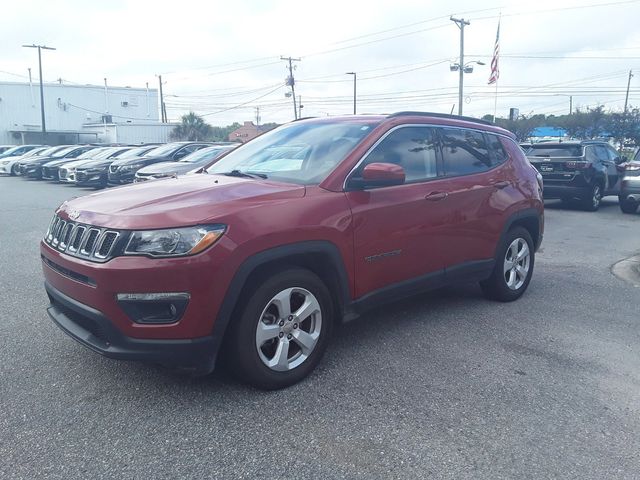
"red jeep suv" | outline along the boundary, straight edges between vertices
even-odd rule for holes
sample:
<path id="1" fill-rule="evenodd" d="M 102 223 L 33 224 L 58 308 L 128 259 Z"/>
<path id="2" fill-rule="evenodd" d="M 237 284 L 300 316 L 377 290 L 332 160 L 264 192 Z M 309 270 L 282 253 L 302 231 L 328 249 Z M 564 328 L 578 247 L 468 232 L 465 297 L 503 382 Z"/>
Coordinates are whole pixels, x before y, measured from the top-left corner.
<path id="1" fill-rule="evenodd" d="M 111 358 L 149 361 L 202 374 L 212 371 L 221 350 L 233 371 L 250 384 L 267 389 L 284 387 L 303 379 L 320 361 L 334 326 L 374 306 L 456 282 L 479 281 L 485 295 L 493 299 L 509 302 L 520 297 L 529 285 L 534 266 L 534 254 L 543 239 L 542 181 L 509 132 L 479 120 L 431 113 L 404 112 L 386 116 L 355 116 L 300 120 L 281 126 L 228 153 L 202 174 L 138 184 L 71 200 L 60 205 L 40 246 L 51 319 L 65 332 L 90 349 Z"/>

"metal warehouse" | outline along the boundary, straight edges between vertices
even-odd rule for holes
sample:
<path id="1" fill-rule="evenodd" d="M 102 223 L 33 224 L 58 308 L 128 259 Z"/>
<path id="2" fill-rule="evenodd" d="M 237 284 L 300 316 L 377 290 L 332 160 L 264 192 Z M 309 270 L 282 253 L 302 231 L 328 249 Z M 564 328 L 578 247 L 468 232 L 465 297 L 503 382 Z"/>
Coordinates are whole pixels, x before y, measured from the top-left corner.
<path id="1" fill-rule="evenodd" d="M 47 135 L 42 139 L 41 124 L 40 93 L 38 84 L 12 82 L 0 82 L 0 144 L 46 143 L 57 144 L 84 142 L 118 142 L 129 143 L 166 141 L 172 125 L 160 123 L 158 108 L 158 91 L 154 89 L 56 83 L 44 84 L 44 102 L 45 120 Z"/>

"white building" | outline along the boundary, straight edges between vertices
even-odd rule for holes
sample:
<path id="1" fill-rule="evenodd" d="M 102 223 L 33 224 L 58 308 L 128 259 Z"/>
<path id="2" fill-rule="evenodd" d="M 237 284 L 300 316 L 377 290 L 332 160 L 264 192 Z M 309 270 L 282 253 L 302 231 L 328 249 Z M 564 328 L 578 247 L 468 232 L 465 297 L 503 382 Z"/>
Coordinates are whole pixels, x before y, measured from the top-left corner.
<path id="1" fill-rule="evenodd" d="M 39 83 L 0 82 L 0 144 L 46 143 L 57 144 L 88 142 L 108 142 L 135 143 L 166 142 L 173 125 L 159 123 L 158 91 L 154 89 L 88 85 L 44 84 L 45 118 L 47 136 L 44 142 L 41 135 L 41 116 Z"/>

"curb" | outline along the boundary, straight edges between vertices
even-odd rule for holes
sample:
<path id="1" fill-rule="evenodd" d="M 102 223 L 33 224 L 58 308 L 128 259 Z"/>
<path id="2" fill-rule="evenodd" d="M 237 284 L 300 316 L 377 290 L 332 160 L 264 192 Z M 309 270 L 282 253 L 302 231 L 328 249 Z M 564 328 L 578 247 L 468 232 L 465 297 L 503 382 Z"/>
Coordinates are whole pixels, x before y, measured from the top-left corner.
<path id="1" fill-rule="evenodd" d="M 640 288 L 640 254 L 620 261 L 615 264 L 611 267 L 611 273 L 618 278 L 632 285 L 637 288 Z"/>

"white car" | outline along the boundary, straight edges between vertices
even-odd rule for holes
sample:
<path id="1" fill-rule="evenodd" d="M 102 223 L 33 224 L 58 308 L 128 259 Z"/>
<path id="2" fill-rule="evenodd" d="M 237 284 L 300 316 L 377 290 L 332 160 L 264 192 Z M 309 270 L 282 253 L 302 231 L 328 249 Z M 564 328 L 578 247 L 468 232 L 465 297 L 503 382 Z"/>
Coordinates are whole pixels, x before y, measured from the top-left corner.
<path id="1" fill-rule="evenodd" d="M 55 151 L 56 147 L 38 147 L 33 149 L 22 155 L 0 158 L 0 174 L 4 174 L 14 176 L 18 174 L 17 167 L 18 169 L 18 162 L 31 157 L 36 156 L 45 151 L 50 150 Z"/>

